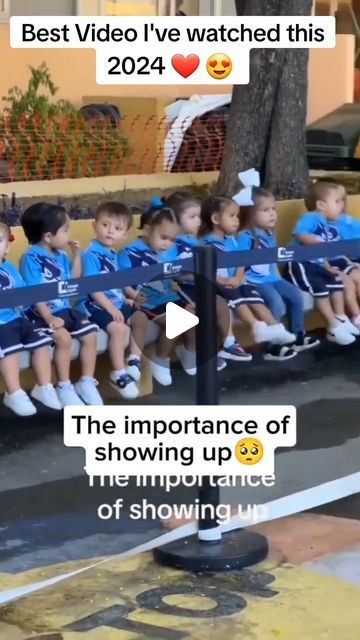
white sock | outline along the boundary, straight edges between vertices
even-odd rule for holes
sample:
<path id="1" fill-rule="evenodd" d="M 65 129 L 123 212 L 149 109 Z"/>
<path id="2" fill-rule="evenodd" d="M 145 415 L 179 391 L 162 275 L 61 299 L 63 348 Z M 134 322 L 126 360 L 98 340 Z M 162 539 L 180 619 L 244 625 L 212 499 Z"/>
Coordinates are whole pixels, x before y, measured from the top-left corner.
<path id="1" fill-rule="evenodd" d="M 80 382 L 93 382 L 94 380 L 94 378 L 90 376 L 83 376 L 80 378 Z"/>
<path id="2" fill-rule="evenodd" d="M 71 381 L 69 380 L 65 380 L 67 381 L 58 381 L 57 385 L 60 389 L 61 388 L 71 385 Z"/>
<path id="3" fill-rule="evenodd" d="M 140 361 L 140 356 L 132 354 L 129 355 L 127 360 L 129 361 L 131 360 L 135 360 Z"/>
<path id="4" fill-rule="evenodd" d="M 229 348 L 233 345 L 235 344 L 235 337 L 233 336 L 228 336 L 223 343 L 225 348 Z"/>
<path id="5" fill-rule="evenodd" d="M 117 379 L 122 376 L 127 374 L 127 372 L 125 368 L 124 368 L 120 370 L 116 370 L 111 373 L 111 377 L 114 379 Z"/>

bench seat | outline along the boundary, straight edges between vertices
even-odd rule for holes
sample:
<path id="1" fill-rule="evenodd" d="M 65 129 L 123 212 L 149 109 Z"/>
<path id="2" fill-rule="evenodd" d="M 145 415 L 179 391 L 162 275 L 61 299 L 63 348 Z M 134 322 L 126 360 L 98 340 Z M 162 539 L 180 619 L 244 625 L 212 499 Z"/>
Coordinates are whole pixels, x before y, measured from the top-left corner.
<path id="1" fill-rule="evenodd" d="M 148 333 L 146 341 L 146 345 L 150 345 L 156 341 L 159 335 L 159 327 L 154 322 L 149 321 Z M 107 335 L 103 330 L 99 330 L 97 337 L 97 354 L 103 354 L 107 348 Z M 311 312 L 314 308 L 313 298 L 310 294 L 303 292 L 304 306 L 305 313 Z M 29 353 L 23 352 L 21 355 L 21 369 L 23 370 L 30 367 L 30 358 Z M 72 351 L 71 356 L 73 361 L 79 356 L 79 341 L 75 339 L 72 342 Z M 235 324 L 241 324 L 238 320 Z"/>

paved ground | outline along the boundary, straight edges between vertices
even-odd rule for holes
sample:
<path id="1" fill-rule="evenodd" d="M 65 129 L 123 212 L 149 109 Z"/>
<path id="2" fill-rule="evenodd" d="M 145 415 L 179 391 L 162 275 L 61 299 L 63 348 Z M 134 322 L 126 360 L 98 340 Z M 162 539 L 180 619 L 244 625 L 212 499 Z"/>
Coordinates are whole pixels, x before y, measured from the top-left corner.
<path id="1" fill-rule="evenodd" d="M 360 493 L 295 516 L 257 526 L 268 536 L 272 553 L 264 565 L 242 573 L 200 578 L 159 568 L 147 554 L 123 561 L 113 561 L 94 571 L 37 595 L 0 609 L 0 639 L 75 640 L 139 640 L 143 638 L 201 638 L 241 637 L 245 640 L 314 640 L 354 640 L 353 630 L 360 627 Z M 124 510 L 120 521 L 99 521 L 96 516 L 97 505 L 124 497 L 126 506 L 145 497 L 154 504 L 191 502 L 196 495 L 193 489 L 178 489 L 166 495 L 158 488 L 90 488 L 83 473 L 84 455 L 82 450 L 64 449 L 60 421 L 43 412 L 35 419 L 20 421 L 10 416 L 5 409 L 0 412 L 0 591 L 68 571 L 92 560 L 125 551 L 164 532 L 164 524 L 157 520 L 133 521 Z M 258 489 L 234 487 L 221 490 L 221 501 L 233 506 L 266 502 L 359 472 L 360 446 L 360 348 L 358 344 L 346 350 L 331 346 L 302 356 L 286 364 L 265 365 L 257 361 L 252 365 L 230 366 L 220 374 L 221 404 L 295 404 L 298 408 L 298 443 L 295 449 L 279 451 L 276 458 L 276 486 Z M 195 401 L 195 381 L 178 372 L 171 390 L 157 389 L 151 400 L 154 404 L 187 404 Z"/>

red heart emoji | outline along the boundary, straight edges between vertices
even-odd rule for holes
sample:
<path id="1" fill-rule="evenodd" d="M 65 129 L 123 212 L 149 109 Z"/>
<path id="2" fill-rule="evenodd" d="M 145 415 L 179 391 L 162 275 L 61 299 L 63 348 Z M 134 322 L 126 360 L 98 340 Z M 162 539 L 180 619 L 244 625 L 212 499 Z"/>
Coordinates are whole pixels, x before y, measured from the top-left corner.
<path id="1" fill-rule="evenodd" d="M 186 58 L 181 54 L 177 54 L 172 57 L 171 62 L 173 67 L 175 71 L 181 75 L 182 77 L 187 78 L 195 72 L 199 65 L 200 61 L 199 57 L 195 54 L 189 54 Z"/>

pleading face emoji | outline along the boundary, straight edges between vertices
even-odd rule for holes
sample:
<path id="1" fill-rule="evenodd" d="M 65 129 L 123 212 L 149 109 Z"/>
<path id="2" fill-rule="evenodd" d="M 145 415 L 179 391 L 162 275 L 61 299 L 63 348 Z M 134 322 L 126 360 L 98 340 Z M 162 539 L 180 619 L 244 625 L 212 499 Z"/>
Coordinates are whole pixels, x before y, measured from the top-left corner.
<path id="1" fill-rule="evenodd" d="M 237 459 L 241 464 L 248 465 L 254 465 L 258 463 L 263 457 L 264 451 L 262 443 L 259 440 L 251 438 L 246 438 L 241 440 L 236 444 L 235 451 L 235 455 Z"/>
<path id="2" fill-rule="evenodd" d="M 206 66 L 208 72 L 211 77 L 218 80 L 221 80 L 228 77 L 232 70 L 232 62 L 229 56 L 225 54 L 220 53 L 216 53 L 209 57 L 207 61 Z"/>

